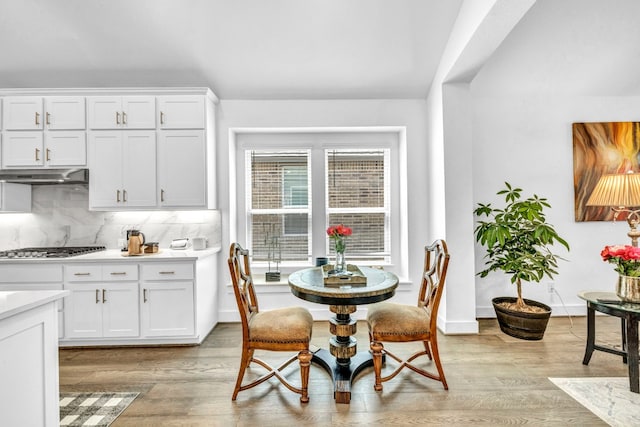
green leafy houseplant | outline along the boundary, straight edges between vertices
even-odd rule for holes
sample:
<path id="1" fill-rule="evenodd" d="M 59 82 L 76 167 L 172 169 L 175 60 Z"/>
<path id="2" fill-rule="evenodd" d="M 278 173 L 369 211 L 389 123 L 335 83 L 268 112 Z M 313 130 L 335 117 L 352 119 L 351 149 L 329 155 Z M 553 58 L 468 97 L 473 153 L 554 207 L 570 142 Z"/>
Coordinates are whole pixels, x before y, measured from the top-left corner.
<path id="1" fill-rule="evenodd" d="M 551 208 L 547 200 L 534 195 L 526 199 L 521 198 L 522 189 L 513 187 L 505 181 L 506 188 L 496 194 L 504 195 L 506 204 L 503 208 L 495 208 L 488 204 L 478 204 L 474 212 L 478 218 L 487 217 L 486 220 L 479 219 L 475 231 L 476 240 L 487 249 L 485 267 L 478 275 L 485 278 L 490 272 L 500 270 L 510 276 L 511 282 L 517 285 L 517 303 L 511 309 L 522 311 L 536 311 L 533 307 L 526 304 L 522 297 L 522 281 L 531 282 L 540 282 L 544 276 L 551 278 L 557 273 L 557 264 L 559 256 L 551 252 L 549 247 L 557 242 L 569 250 L 569 245 L 554 229 L 552 225 L 546 223 L 544 208 Z"/>

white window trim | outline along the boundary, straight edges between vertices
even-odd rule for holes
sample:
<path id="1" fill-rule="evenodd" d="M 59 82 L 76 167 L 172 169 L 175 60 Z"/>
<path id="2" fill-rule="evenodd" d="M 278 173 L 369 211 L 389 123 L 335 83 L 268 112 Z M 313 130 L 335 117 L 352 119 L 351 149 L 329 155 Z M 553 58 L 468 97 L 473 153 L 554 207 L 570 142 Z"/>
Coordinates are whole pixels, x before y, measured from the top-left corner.
<path id="1" fill-rule="evenodd" d="M 278 145 L 270 144 L 264 149 L 314 149 L 313 147 L 300 142 L 294 137 L 298 134 L 314 139 L 315 149 L 338 148 L 344 147 L 341 136 L 351 139 L 358 134 L 369 136 L 387 134 L 393 139 L 391 152 L 392 162 L 391 173 L 398 183 L 397 188 L 392 186 L 392 198 L 391 205 L 398 209 L 392 209 L 391 226 L 391 241 L 392 265 L 385 267 L 400 277 L 408 277 L 408 200 L 407 189 L 406 126 L 375 126 L 373 127 L 296 127 L 250 128 L 238 127 L 229 129 L 229 231 L 230 241 L 247 242 L 244 226 L 238 227 L 244 223 L 245 202 L 243 197 L 238 197 L 238 188 L 244 190 L 245 186 L 243 170 L 244 157 L 238 155 L 239 150 L 243 150 L 247 147 L 259 147 L 249 141 L 258 139 L 255 138 L 278 140 Z M 317 256 L 323 256 L 326 249 L 326 239 L 315 239 L 311 241 L 312 252 Z M 312 236 L 325 236 L 325 220 L 312 222 Z M 311 197 L 324 197 L 323 182 L 312 182 Z M 324 169 L 324 155 L 314 155 L 311 161 L 318 162 L 310 167 Z M 285 275 L 305 265 L 288 269 L 280 268 Z M 254 274 L 264 273 L 261 269 L 253 268 Z M 247 142 L 238 141 L 245 138 Z M 318 148 L 317 140 L 321 142 Z"/>

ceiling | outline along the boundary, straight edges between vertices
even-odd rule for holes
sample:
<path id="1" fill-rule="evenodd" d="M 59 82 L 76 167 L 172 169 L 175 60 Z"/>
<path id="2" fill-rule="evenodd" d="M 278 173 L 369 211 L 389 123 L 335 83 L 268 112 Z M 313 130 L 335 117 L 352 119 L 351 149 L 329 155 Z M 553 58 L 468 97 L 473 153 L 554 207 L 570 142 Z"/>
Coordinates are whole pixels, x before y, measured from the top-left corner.
<path id="1" fill-rule="evenodd" d="M 209 86 L 221 99 L 324 99 L 425 98 L 463 0 L 66 0 L 0 0 L 0 88 L 172 86 Z M 640 3 L 636 0 L 537 0 L 481 69 L 471 85 L 476 93 L 568 93 L 574 95 L 640 95 L 640 28 L 635 17 L 640 16 Z"/>
<path id="2" fill-rule="evenodd" d="M 33 87 L 208 86 L 222 99 L 425 98 L 462 0 L 91 0 L 0 0 L 0 88 Z"/>

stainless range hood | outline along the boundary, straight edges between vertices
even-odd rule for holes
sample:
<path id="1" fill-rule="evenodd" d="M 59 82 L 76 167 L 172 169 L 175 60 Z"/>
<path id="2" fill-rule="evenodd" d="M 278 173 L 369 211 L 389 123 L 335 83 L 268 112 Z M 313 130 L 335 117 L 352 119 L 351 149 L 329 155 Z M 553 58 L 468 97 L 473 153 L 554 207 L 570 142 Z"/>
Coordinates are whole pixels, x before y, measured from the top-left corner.
<path id="1" fill-rule="evenodd" d="M 30 169 L 0 170 L 0 182 L 5 182 L 31 184 L 84 184 L 88 183 L 89 173 L 88 169 L 70 169 Z"/>

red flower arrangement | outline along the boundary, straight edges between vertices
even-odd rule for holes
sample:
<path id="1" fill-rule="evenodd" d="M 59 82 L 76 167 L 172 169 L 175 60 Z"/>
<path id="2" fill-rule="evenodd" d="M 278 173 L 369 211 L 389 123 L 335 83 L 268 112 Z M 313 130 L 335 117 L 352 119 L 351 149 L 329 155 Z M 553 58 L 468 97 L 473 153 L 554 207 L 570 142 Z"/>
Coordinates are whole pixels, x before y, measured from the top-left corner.
<path id="1" fill-rule="evenodd" d="M 340 224 L 338 225 L 333 225 L 327 228 L 326 232 L 330 239 L 334 240 L 336 253 L 344 253 L 345 246 L 344 238 L 352 235 L 352 228 Z"/>
<path id="2" fill-rule="evenodd" d="M 629 245 L 613 245 L 611 246 L 605 246 L 601 253 L 602 260 L 616 265 L 615 271 L 624 276 L 636 277 L 640 277 L 640 248 Z"/>

